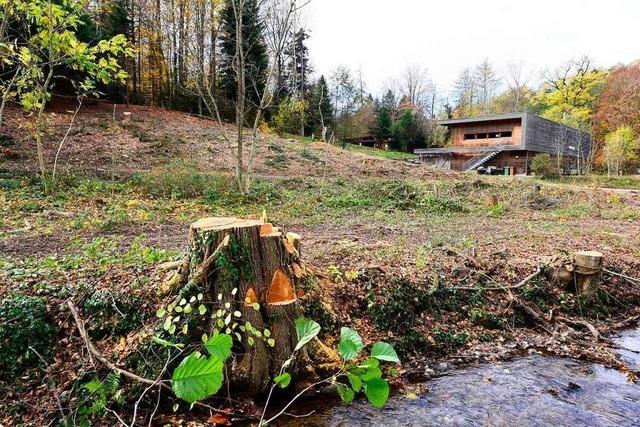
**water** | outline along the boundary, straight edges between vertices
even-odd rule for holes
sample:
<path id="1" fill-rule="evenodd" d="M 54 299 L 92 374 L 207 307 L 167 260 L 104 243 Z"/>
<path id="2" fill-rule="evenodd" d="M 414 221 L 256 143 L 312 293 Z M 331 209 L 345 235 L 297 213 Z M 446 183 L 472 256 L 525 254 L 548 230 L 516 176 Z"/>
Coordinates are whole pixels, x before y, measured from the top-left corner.
<path id="1" fill-rule="evenodd" d="M 501 363 L 480 365 L 455 371 L 449 375 L 431 380 L 423 384 L 429 390 L 413 399 L 399 394 L 391 397 L 383 410 L 376 410 L 361 400 L 348 407 L 340 405 L 319 409 L 312 417 L 285 421 L 287 425 L 298 426 L 515 426 L 543 425 L 558 426 L 640 426 L 640 385 L 628 382 L 625 376 L 616 371 L 598 365 L 583 363 L 557 357 L 531 356 Z M 640 328 L 620 334 L 615 341 L 628 350 L 620 350 L 620 355 L 634 368 L 640 370 Z"/>

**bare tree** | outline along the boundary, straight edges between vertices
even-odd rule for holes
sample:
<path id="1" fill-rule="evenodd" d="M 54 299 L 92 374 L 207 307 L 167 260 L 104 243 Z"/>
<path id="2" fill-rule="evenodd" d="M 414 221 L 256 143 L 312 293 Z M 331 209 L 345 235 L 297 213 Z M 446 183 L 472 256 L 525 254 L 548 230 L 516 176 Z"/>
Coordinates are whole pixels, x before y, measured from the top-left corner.
<path id="1" fill-rule="evenodd" d="M 476 86 L 478 91 L 478 95 L 482 113 L 483 114 L 489 114 L 489 105 L 495 96 L 495 94 L 499 86 L 500 81 L 495 70 L 489 61 L 486 59 L 474 69 L 474 78 L 476 82 Z"/>
<path id="2" fill-rule="evenodd" d="M 431 103 L 431 98 L 430 94 L 433 90 L 433 84 L 429 77 L 427 69 L 415 64 L 406 67 L 401 74 L 401 89 L 403 94 L 413 106 L 423 111 L 429 111 L 428 105 Z"/>
<path id="3" fill-rule="evenodd" d="M 455 108 L 458 112 L 460 114 L 464 116 L 472 116 L 477 97 L 477 90 L 476 81 L 470 68 L 464 68 L 460 74 L 454 85 Z"/>
<path id="4" fill-rule="evenodd" d="M 522 99 L 532 78 L 532 75 L 524 62 L 514 63 L 516 62 L 507 64 L 505 75 L 505 80 L 513 99 L 512 109 L 516 112 L 521 111 L 522 107 Z"/>

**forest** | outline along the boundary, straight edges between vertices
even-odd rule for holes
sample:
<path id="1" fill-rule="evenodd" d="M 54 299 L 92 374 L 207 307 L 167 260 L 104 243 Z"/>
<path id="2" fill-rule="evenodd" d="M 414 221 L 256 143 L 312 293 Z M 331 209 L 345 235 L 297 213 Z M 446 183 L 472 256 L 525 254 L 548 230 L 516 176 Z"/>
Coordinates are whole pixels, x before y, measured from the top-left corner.
<path id="1" fill-rule="evenodd" d="M 310 49 L 309 0 L 0 0 L 0 425 L 423 425 L 469 425 L 525 424 L 532 425 L 585 424 L 634 424 L 640 407 L 638 322 L 640 313 L 640 61 L 603 65 L 581 53 L 545 69 L 525 62 L 498 64 L 485 59 L 460 70 L 451 88 L 442 86 L 413 57 L 381 87 L 368 87 L 366 69 L 331 64 L 331 72 L 319 73 Z M 413 149 L 449 147 L 449 133 L 440 120 L 528 112 L 593 135 L 585 175 L 569 175 L 543 155 L 533 160 L 535 176 L 501 177 L 434 169 L 420 163 Z M 362 136 L 389 143 L 387 149 L 368 148 L 356 142 Z M 482 421 L 471 412 L 493 407 L 498 416 Z M 502 394 L 523 393 L 516 404 Z"/>

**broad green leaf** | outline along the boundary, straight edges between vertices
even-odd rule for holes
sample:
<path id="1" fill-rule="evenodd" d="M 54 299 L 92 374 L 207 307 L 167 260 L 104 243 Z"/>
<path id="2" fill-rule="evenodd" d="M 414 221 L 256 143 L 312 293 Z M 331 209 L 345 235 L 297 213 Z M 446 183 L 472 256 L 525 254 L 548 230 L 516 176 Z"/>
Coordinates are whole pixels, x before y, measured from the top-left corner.
<path id="1" fill-rule="evenodd" d="M 378 379 L 382 377 L 382 371 L 378 367 L 374 367 L 367 369 L 367 370 L 361 377 L 362 381 L 368 381 L 374 379 Z"/>
<path id="2" fill-rule="evenodd" d="M 373 345 L 370 356 L 379 360 L 384 361 L 396 363 L 401 363 L 395 351 L 391 345 L 387 343 L 382 342 L 378 342 Z"/>
<path id="3" fill-rule="evenodd" d="M 287 388 L 291 381 L 291 375 L 286 372 L 274 378 L 274 382 L 282 389 Z"/>
<path id="4" fill-rule="evenodd" d="M 377 378 L 364 382 L 364 388 L 365 394 L 368 400 L 374 407 L 381 408 L 385 405 L 389 395 L 389 385 L 386 380 Z"/>
<path id="5" fill-rule="evenodd" d="M 169 347 L 182 348 L 186 345 L 182 344 L 176 344 L 158 337 L 156 336 L 152 336 L 152 339 L 154 342 L 163 346 Z"/>
<path id="6" fill-rule="evenodd" d="M 176 396 L 189 403 L 193 403 L 199 401 L 216 393 L 221 387 L 223 380 L 223 364 L 221 360 L 214 356 L 209 358 L 199 357 L 195 354 L 191 354 L 185 358 L 173 372 L 172 381 L 172 387 Z"/>
<path id="7" fill-rule="evenodd" d="M 222 361 L 225 361 L 231 354 L 231 349 L 233 345 L 232 337 L 228 335 L 224 334 L 220 334 L 215 336 L 210 339 L 204 344 L 209 354 L 218 358 Z"/>
<path id="8" fill-rule="evenodd" d="M 362 387 L 362 383 L 361 378 L 357 375 L 352 374 L 348 374 L 347 376 L 349 381 L 352 388 L 355 392 L 359 392 L 360 391 Z"/>
<path id="9" fill-rule="evenodd" d="M 356 358 L 364 346 L 361 338 L 358 333 L 351 329 L 346 327 L 342 327 L 340 336 L 341 338 L 338 348 L 340 354 L 343 359 L 348 361 Z"/>
<path id="10" fill-rule="evenodd" d="M 302 317 L 295 321 L 296 330 L 298 342 L 294 350 L 295 351 L 299 350 L 310 341 L 317 336 L 321 328 L 319 324 L 312 320 Z"/>
<path id="11" fill-rule="evenodd" d="M 362 363 L 357 367 L 367 369 L 372 368 L 379 367 L 380 362 L 376 359 L 371 357 L 364 362 Z"/>
<path id="12" fill-rule="evenodd" d="M 348 404 L 352 403 L 355 397 L 355 392 L 351 389 L 348 387 L 338 383 L 337 388 L 338 393 L 343 401 L 347 404 Z"/>

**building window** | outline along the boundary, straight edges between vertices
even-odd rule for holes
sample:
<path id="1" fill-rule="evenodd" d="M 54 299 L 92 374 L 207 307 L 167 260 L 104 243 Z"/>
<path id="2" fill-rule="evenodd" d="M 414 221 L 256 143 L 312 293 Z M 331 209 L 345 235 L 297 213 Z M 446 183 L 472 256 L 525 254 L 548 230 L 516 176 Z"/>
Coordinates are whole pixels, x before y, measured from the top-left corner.
<path id="1" fill-rule="evenodd" d="M 481 133 L 474 133 L 464 134 L 464 140 L 487 139 L 508 138 L 512 137 L 512 131 L 501 131 L 503 132 Z"/>

